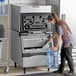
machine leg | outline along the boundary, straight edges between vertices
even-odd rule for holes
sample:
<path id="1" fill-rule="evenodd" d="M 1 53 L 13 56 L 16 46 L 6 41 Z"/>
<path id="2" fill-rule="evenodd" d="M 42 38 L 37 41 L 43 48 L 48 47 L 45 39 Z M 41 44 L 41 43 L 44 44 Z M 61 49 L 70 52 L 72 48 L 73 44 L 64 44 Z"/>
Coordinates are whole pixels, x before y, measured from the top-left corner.
<path id="1" fill-rule="evenodd" d="M 26 68 L 23 68 L 24 72 L 25 75 L 26 72 Z"/>
<path id="2" fill-rule="evenodd" d="M 14 62 L 15 69 L 17 67 L 16 62 Z"/>
<path id="3" fill-rule="evenodd" d="M 50 71 L 49 67 L 48 69 L 48 73 Z"/>

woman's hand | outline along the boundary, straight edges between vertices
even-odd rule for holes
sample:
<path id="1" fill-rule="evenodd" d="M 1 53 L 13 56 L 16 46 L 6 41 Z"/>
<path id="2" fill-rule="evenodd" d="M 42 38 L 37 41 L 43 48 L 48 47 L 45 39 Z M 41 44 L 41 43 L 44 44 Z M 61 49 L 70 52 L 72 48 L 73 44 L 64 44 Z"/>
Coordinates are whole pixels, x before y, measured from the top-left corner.
<path id="1" fill-rule="evenodd" d="M 53 47 L 52 50 L 52 51 L 56 51 L 58 48 L 57 47 Z"/>

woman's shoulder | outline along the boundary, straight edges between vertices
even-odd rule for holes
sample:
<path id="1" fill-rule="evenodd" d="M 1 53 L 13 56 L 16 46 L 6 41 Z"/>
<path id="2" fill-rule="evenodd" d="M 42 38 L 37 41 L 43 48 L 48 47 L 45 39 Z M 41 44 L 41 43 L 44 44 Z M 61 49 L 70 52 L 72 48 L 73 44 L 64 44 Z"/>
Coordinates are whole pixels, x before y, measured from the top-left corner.
<path id="1" fill-rule="evenodd" d="M 56 25 L 56 29 L 57 28 L 63 29 L 62 28 L 61 24 L 57 23 Z"/>

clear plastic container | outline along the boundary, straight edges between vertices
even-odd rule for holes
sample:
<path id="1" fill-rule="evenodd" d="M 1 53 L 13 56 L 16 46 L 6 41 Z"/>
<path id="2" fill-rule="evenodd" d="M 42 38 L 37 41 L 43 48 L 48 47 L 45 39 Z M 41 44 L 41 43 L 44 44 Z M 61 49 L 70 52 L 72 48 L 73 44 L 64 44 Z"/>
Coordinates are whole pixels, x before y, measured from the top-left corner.
<path id="1" fill-rule="evenodd" d="M 58 67 L 58 51 L 52 51 L 51 48 L 48 48 L 47 51 L 47 67 L 49 68 L 53 68 Z"/>

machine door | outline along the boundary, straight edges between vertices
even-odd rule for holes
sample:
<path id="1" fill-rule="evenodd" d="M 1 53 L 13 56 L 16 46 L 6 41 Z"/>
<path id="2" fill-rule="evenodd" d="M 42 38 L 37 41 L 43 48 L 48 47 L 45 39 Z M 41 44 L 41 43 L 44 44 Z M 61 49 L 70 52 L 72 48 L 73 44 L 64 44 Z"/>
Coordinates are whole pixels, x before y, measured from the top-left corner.
<path id="1" fill-rule="evenodd" d="M 33 49 L 34 47 L 34 49 L 38 48 L 42 48 L 47 41 L 48 39 L 48 37 L 40 36 L 36 36 L 38 35 L 34 36 L 23 36 L 21 37 L 22 41 L 23 50 L 24 49 Z"/>

